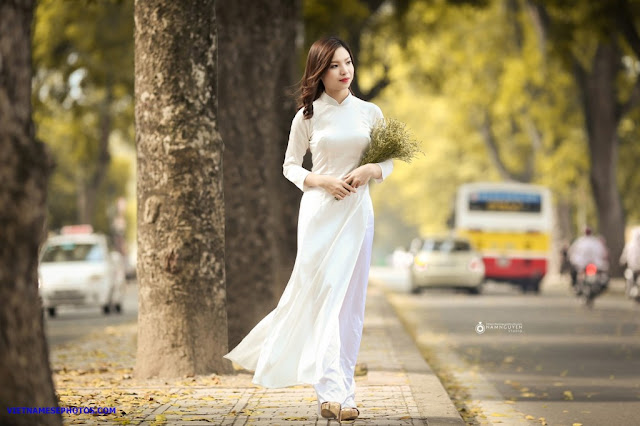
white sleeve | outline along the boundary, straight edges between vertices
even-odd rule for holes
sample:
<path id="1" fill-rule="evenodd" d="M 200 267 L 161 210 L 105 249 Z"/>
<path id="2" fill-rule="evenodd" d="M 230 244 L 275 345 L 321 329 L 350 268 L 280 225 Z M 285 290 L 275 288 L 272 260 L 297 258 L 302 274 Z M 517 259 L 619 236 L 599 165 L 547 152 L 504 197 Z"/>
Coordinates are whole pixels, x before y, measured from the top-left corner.
<path id="1" fill-rule="evenodd" d="M 375 182 L 380 183 L 384 181 L 391 173 L 393 170 L 393 159 L 389 159 L 380 163 L 376 163 L 381 169 L 381 178 L 374 178 Z M 378 106 L 374 104 L 374 114 L 373 123 L 375 124 L 379 120 L 384 119 L 383 113 Z"/>
<path id="2" fill-rule="evenodd" d="M 376 164 L 381 168 L 382 174 L 381 178 L 379 178 L 373 179 L 378 183 L 380 183 L 386 179 L 391 173 L 393 169 L 393 159 L 389 159 L 387 160 Z"/>
<path id="3" fill-rule="evenodd" d="M 304 181 L 310 172 L 306 169 L 302 167 L 303 158 L 309 146 L 310 136 L 310 120 L 305 120 L 303 114 L 303 109 L 300 109 L 293 119 L 284 161 L 283 166 L 283 173 L 285 177 L 297 186 L 300 190 L 304 191 Z"/>

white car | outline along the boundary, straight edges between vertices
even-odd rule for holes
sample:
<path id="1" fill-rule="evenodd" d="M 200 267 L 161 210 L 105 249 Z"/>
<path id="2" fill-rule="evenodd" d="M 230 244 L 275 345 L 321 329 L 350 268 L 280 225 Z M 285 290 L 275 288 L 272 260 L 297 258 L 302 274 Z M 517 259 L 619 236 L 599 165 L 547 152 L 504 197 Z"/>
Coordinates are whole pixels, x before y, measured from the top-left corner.
<path id="1" fill-rule="evenodd" d="M 480 255 L 474 251 L 469 241 L 465 239 L 456 237 L 424 238 L 422 246 L 415 255 L 410 270 L 411 292 L 418 293 L 423 287 L 449 287 L 464 288 L 473 294 L 479 294 L 484 279 L 485 271 L 483 260 Z"/>
<path id="2" fill-rule="evenodd" d="M 93 233 L 53 236 L 48 239 L 42 249 L 39 266 L 39 293 L 42 299 L 44 309 L 48 311 L 49 316 L 55 316 L 57 307 L 66 305 L 77 306 L 98 306 L 106 315 L 112 311 L 121 312 L 126 285 L 124 263 L 121 255 L 115 251 L 110 251 L 106 235 Z"/>

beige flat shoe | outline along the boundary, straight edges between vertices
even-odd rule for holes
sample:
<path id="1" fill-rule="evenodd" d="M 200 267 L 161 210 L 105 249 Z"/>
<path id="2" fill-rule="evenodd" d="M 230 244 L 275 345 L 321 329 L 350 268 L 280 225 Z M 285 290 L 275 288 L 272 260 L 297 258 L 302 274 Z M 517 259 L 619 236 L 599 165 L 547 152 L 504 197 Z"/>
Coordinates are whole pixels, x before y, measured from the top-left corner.
<path id="1" fill-rule="evenodd" d="M 330 419 L 339 418 L 341 411 L 341 404 L 336 402 L 323 402 L 321 405 L 321 415 L 323 418 Z"/>
<path id="2" fill-rule="evenodd" d="M 342 408 L 340 411 L 339 420 L 340 422 L 345 421 L 352 421 L 356 420 L 359 416 L 360 413 L 358 409 L 354 407 L 349 407 L 351 408 Z"/>

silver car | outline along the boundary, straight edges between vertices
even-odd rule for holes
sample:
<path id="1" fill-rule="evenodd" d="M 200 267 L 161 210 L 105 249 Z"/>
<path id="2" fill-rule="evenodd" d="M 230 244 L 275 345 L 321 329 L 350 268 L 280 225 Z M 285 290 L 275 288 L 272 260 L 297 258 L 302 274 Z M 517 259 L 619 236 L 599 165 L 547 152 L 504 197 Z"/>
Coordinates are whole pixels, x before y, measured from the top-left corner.
<path id="1" fill-rule="evenodd" d="M 55 316 L 57 307 L 62 306 L 99 306 L 106 315 L 113 310 L 120 313 L 125 291 L 125 269 L 122 257 L 117 251 L 110 251 L 106 235 L 91 233 L 55 236 L 48 239 L 41 252 L 39 268 L 39 293 L 42 299 L 44 309 L 48 311 L 49 316 Z"/>
<path id="2" fill-rule="evenodd" d="M 417 293 L 424 287 L 450 287 L 467 289 L 471 294 L 479 294 L 484 279 L 485 269 L 481 256 L 473 248 L 471 244 L 467 239 L 456 237 L 432 237 L 423 239 L 422 245 L 415 255 L 414 260 L 410 267 L 411 293 Z"/>

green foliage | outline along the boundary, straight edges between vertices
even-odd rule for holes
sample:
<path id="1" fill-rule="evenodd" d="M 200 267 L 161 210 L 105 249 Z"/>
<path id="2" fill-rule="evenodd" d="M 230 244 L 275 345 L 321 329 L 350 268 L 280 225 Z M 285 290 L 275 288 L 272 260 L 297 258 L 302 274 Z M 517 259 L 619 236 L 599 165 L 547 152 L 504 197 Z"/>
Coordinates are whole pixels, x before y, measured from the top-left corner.
<path id="1" fill-rule="evenodd" d="M 400 117 L 418 136 L 422 143 L 422 149 L 427 155 L 418 157 L 410 164 L 395 162 L 392 178 L 381 185 L 375 186 L 373 191 L 376 208 L 384 210 L 383 202 L 398 206 L 405 221 L 409 224 L 416 227 L 424 234 L 444 231 L 453 207 L 455 191 L 458 185 L 466 181 L 481 177 L 497 179 L 497 174 L 489 169 L 490 165 L 483 155 L 484 148 L 478 138 L 459 131 L 449 123 L 449 119 L 454 113 L 450 100 L 443 97 L 428 96 L 415 96 L 413 91 L 403 88 L 404 84 L 412 85 L 408 80 L 389 89 L 396 94 L 388 98 L 384 94 L 378 103 L 389 115 Z M 406 245 L 408 241 L 394 241 L 393 246 Z"/>
<path id="2" fill-rule="evenodd" d="M 377 199 L 394 196 L 394 202 L 405 206 L 405 218 L 424 233 L 445 231 L 452 210 L 455 191 L 459 184 L 470 181 L 511 179 L 529 181 L 550 186 L 558 196 L 573 197 L 575 188 L 585 183 L 588 164 L 582 120 L 572 79 L 557 61 L 545 56 L 538 43 L 535 31 L 523 10 L 507 8 L 503 1 L 494 1 L 485 8 L 461 7 L 415 2 L 408 14 L 409 28 L 428 28 L 428 31 L 416 31 L 409 37 L 406 49 L 396 47 L 387 52 L 394 66 L 391 71 L 392 83 L 377 100 L 387 115 L 394 115 L 406 121 L 425 142 L 423 146 L 427 156 L 408 167 L 398 164 L 392 180 L 376 189 L 380 193 Z M 490 148 L 492 142 L 496 153 L 493 161 Z"/>
<path id="3" fill-rule="evenodd" d="M 640 0 L 620 0 L 608 2 L 570 2 L 562 0 L 552 0 L 538 3 L 544 4 L 554 24 L 550 26 L 550 50 L 556 57 L 564 59 L 566 69 L 582 67 L 586 73 L 592 72 L 591 64 L 599 43 L 613 43 L 620 56 L 620 62 L 615 83 L 615 90 L 610 99 L 600 99 L 599 102 L 618 102 L 618 136 L 620 142 L 617 163 L 617 171 L 618 185 L 628 225 L 640 223 L 640 181 L 637 177 L 636 167 L 640 158 L 640 127 L 635 124 L 640 116 L 640 97 L 635 99 L 635 104 L 626 105 L 631 99 L 632 93 L 640 94 Z M 591 117 L 593 121 L 600 117 Z M 616 136 L 612 135 L 612 144 Z"/>
<path id="4" fill-rule="evenodd" d="M 33 94 L 34 116 L 37 138 L 48 144 L 56 165 L 49 187 L 49 227 L 53 229 L 69 223 L 76 223 L 80 217 L 79 207 L 89 191 L 98 192 L 92 220 L 95 227 L 103 230 L 108 229 L 105 209 L 119 196 L 125 196 L 124 181 L 131 173 L 124 173 L 121 159 L 116 157 L 108 166 L 106 177 L 97 189 L 91 189 L 89 183 L 95 180 L 100 154 L 100 140 L 117 138 L 133 146 L 133 81 L 134 76 L 133 57 L 133 0 L 72 1 L 40 0 L 36 9 L 33 38 L 33 57 L 34 71 Z M 130 168 L 134 159 L 128 158 Z"/>
<path id="5" fill-rule="evenodd" d="M 587 139 L 579 88 L 562 52 L 574 51 L 583 55 L 581 62 L 588 63 L 599 35 L 606 34 L 618 21 L 594 2 L 585 2 L 562 9 L 566 20 L 574 23 L 567 30 L 567 43 L 548 47 L 549 41 L 531 18 L 526 1 L 493 0 L 485 8 L 452 6 L 446 2 L 413 2 L 406 16 L 405 35 L 392 38 L 384 34 L 374 40 L 384 46 L 390 63 L 392 84 L 375 100 L 387 114 L 405 120 L 424 142 L 427 157 L 409 166 L 397 165 L 393 178 L 375 190 L 378 205 L 385 199 L 404 206 L 404 218 L 426 233 L 444 230 L 455 190 L 459 183 L 475 180 L 521 180 L 542 184 L 552 189 L 556 199 L 570 206 L 576 226 L 583 222 L 596 223 L 588 176 L 590 168 Z M 640 192 L 635 165 L 640 154 L 637 108 L 632 119 L 623 119 L 620 131 L 621 140 L 619 170 L 623 200 L 630 221 L 637 221 Z M 625 68 L 618 85 L 621 101 L 627 101 L 640 70 L 640 64 L 632 49 L 626 48 Z M 404 49 L 398 39 L 408 39 Z"/>
<path id="6" fill-rule="evenodd" d="M 359 0 L 308 0 L 303 3 L 303 14 L 305 22 L 312 23 L 305 27 L 305 47 L 308 48 L 313 41 L 327 36 L 334 35 L 348 40 L 350 29 L 355 26 L 359 26 L 370 17 L 370 11 L 365 1 Z"/>
<path id="7" fill-rule="evenodd" d="M 386 77 L 391 83 L 374 100 L 386 114 L 406 122 L 422 142 L 422 148 L 428 154 L 409 165 L 397 163 L 392 179 L 373 190 L 377 210 L 384 211 L 382 203 L 391 203 L 402 210 L 393 212 L 424 233 L 443 231 L 450 216 L 455 190 L 460 183 L 476 180 L 513 180 L 537 183 L 551 188 L 557 201 L 570 208 L 575 229 L 585 222 L 597 223 L 589 181 L 590 159 L 581 92 L 574 74 L 576 64 L 589 65 L 600 40 L 617 40 L 623 54 L 617 86 L 618 101 L 622 104 L 628 101 L 640 73 L 638 47 L 629 42 L 640 23 L 640 0 L 622 0 L 614 2 L 586 2 L 559 0 L 489 0 L 481 2 L 447 0 L 390 2 L 372 12 L 375 1 L 353 0 L 342 2 L 305 1 L 305 31 L 308 43 L 327 33 L 353 37 L 356 27 L 360 52 L 357 74 L 360 87 L 373 87 Z M 630 222 L 639 220 L 640 188 L 635 168 L 640 152 L 637 107 L 620 125 L 619 134 L 621 142 L 618 174 L 623 202 Z"/>
<path id="8" fill-rule="evenodd" d="M 105 85 L 108 80 L 117 85 L 123 85 L 119 89 L 124 91 L 123 95 L 132 95 L 128 89 L 133 88 L 133 0 L 74 1 L 40 0 L 36 10 L 36 18 L 33 39 L 33 59 L 38 69 L 42 68 L 62 72 L 66 82 L 71 74 L 79 70 L 86 70 L 84 87 Z"/>

